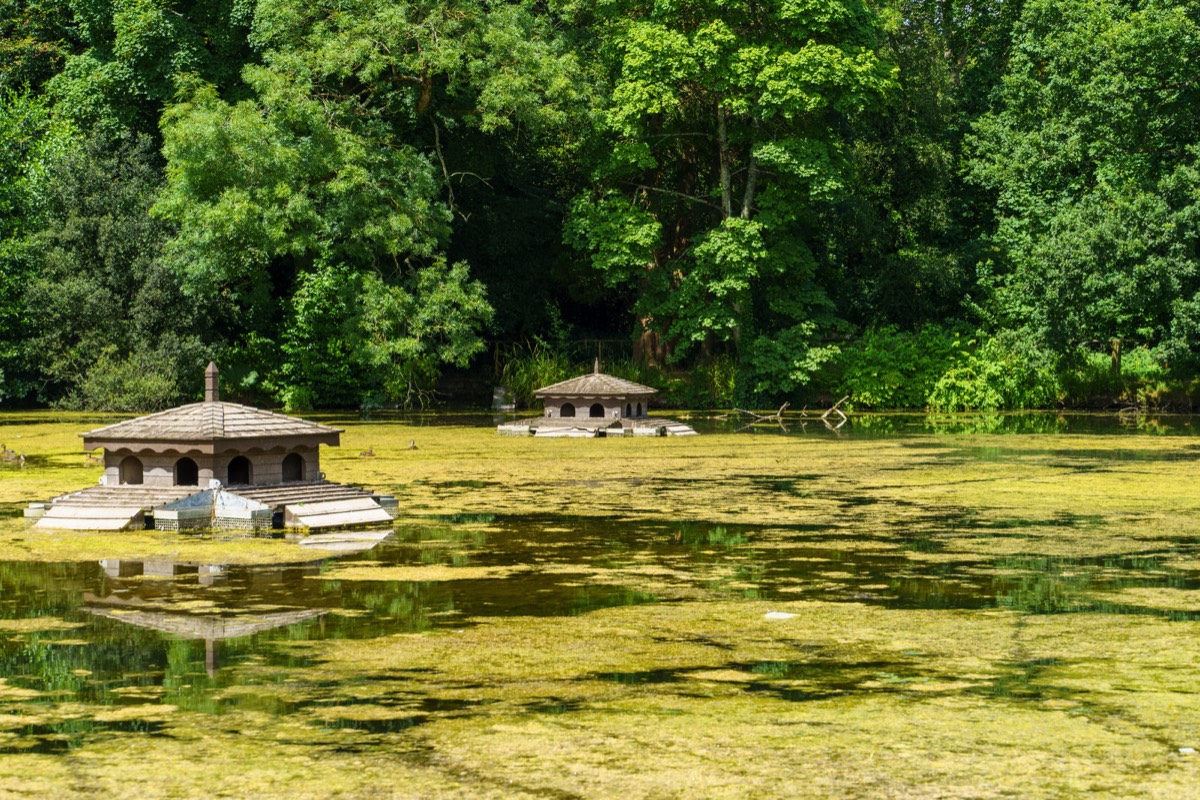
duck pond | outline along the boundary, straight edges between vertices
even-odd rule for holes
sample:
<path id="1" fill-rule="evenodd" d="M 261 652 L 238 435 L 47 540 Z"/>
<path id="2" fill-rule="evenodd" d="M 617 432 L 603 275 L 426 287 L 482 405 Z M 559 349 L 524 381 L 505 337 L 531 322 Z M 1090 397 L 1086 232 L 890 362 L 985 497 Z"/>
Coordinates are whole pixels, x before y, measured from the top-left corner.
<path id="1" fill-rule="evenodd" d="M 160 533 L 34 532 L 19 515 L 24 504 L 96 483 L 101 469 L 84 458 L 78 436 L 100 417 L 11 412 L 0 415 L 0 440 L 26 455 L 26 466 L 0 465 L 0 796 L 461 797 L 1196 797 L 1200 773 L 1200 419 L 1038 415 L 999 417 L 854 416 L 837 431 L 801 417 L 773 427 L 691 418 L 702 436 L 658 439 L 540 439 L 496 436 L 493 418 L 450 414 L 372 419 L 321 418 L 345 428 L 341 445 L 322 456 L 328 478 L 397 495 L 401 510 L 394 529 L 306 540 Z"/>

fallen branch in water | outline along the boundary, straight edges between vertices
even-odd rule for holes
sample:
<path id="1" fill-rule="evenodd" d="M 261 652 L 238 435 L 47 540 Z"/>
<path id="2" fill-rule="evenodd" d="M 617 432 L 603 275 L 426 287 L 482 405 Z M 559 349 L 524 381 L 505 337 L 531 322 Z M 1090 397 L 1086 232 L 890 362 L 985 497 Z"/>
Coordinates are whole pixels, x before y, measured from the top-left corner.
<path id="1" fill-rule="evenodd" d="M 838 430 L 845 424 L 848 419 L 847 415 L 841 410 L 840 406 L 850 398 L 850 395 L 846 395 L 822 414 L 820 418 L 825 425 L 832 430 Z M 831 423 L 829 418 L 831 414 L 835 414 L 840 417 L 840 421 L 835 425 Z"/>
<path id="2" fill-rule="evenodd" d="M 785 401 L 775 413 L 766 415 L 744 409 L 734 408 L 733 412 L 742 414 L 752 418 L 756 422 L 781 422 L 783 414 L 790 405 L 790 403 Z M 729 415 L 725 415 L 720 419 L 727 419 Z"/>
<path id="3" fill-rule="evenodd" d="M 830 414 L 837 413 L 843 420 L 847 419 L 846 415 L 840 410 L 840 406 L 848 400 L 851 396 L 847 395 L 842 398 L 830 408 L 822 414 L 821 418 L 824 419 L 828 418 Z"/>

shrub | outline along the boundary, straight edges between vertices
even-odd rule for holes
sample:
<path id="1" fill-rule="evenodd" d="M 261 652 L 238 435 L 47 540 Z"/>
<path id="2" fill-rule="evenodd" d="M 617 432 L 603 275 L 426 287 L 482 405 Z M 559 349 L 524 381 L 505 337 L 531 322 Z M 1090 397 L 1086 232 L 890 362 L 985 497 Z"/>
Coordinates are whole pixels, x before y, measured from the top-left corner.
<path id="1" fill-rule="evenodd" d="M 104 352 L 83 378 L 77 395 L 70 396 L 63 404 L 92 410 L 122 412 L 144 412 L 160 410 L 175 404 L 181 397 L 180 374 L 181 366 L 177 360 L 157 353 L 138 353 L 119 358 L 113 349 Z M 199 375 L 193 363 L 192 371 Z"/>
<path id="2" fill-rule="evenodd" d="M 1143 347 L 1131 348 L 1122 354 L 1119 371 L 1114 371 L 1111 353 L 1105 352 L 1083 351 L 1077 354 L 1063 376 L 1066 394 L 1072 403 L 1086 405 L 1121 403 L 1125 405 L 1156 406 L 1177 388 L 1172 381 L 1162 353 L 1158 348 Z"/>
<path id="3" fill-rule="evenodd" d="M 874 408 L 923 408 L 935 384 L 952 366 L 969 358 L 969 341 L 960 328 L 947 328 L 930 324 L 915 332 L 900 331 L 894 326 L 868 329 L 860 339 L 843 347 L 834 367 L 841 370 L 840 383 L 841 391 L 850 395 L 855 406 Z"/>
<path id="4" fill-rule="evenodd" d="M 935 411 L 950 412 L 958 411 L 1045 408 L 1060 404 L 1065 396 L 1059 377 L 1056 356 L 1042 346 L 1027 331 L 1004 331 L 987 341 L 962 362 L 952 367 L 938 379 L 929 394 L 928 406 Z"/>
<path id="5" fill-rule="evenodd" d="M 733 406 L 736 393 L 736 382 L 738 371 L 737 362 L 731 355 L 723 354 L 714 357 L 693 371 L 693 387 L 702 394 L 702 403 L 696 404 L 706 408 L 729 408 Z"/>
<path id="6" fill-rule="evenodd" d="M 507 355 L 501 370 L 501 382 L 512 391 L 517 403 L 527 406 L 535 401 L 533 394 L 537 389 L 569 378 L 584 371 L 584 366 L 573 362 L 564 351 L 555 348 L 540 340 L 536 339 L 521 346 L 514 346 Z"/>

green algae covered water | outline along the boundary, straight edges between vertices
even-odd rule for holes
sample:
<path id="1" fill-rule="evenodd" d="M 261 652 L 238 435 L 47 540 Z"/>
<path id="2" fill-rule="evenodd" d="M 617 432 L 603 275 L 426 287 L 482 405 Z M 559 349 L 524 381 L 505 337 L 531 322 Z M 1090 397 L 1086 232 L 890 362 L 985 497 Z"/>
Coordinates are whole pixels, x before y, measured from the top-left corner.
<path id="1" fill-rule="evenodd" d="M 808 417 L 746 428 L 737 420 L 690 420 L 704 435 L 687 439 L 549 441 L 495 436 L 490 419 L 455 415 L 345 421 L 344 445 L 322 458 L 330 478 L 398 494 L 402 515 L 393 529 L 327 542 L 134 532 L 116 535 L 33 532 L 16 515 L 22 503 L 86 485 L 99 473 L 76 449 L 82 418 L 30 414 L 0 418 L 6 444 L 28 454 L 26 469 L 0 471 L 0 791 L 61 796 L 532 797 L 1193 797 L 1200 777 L 1200 576 L 1200 445 L 1190 418 L 1135 419 L 1030 415 L 973 418 L 857 417 L 835 431 Z"/>

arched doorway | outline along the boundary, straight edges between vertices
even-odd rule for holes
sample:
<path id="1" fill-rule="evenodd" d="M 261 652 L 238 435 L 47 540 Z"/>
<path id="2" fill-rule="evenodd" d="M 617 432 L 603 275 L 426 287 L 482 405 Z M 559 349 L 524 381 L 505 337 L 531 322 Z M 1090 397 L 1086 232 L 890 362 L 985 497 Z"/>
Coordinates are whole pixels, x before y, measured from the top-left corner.
<path id="1" fill-rule="evenodd" d="M 230 485 L 247 485 L 252 483 L 252 466 L 248 458 L 244 456 L 237 456 L 229 462 L 227 473 L 227 483 Z"/>
<path id="2" fill-rule="evenodd" d="M 174 468 L 174 484 L 182 486 L 194 486 L 198 485 L 199 479 L 198 467 L 195 461 L 187 457 L 183 457 L 176 462 Z"/>
<path id="3" fill-rule="evenodd" d="M 119 480 L 121 484 L 138 485 L 143 484 L 143 466 L 141 461 L 137 458 L 133 456 L 128 456 L 122 460 L 119 466 Z"/>
<path id="4" fill-rule="evenodd" d="M 305 465 L 303 457 L 296 453 L 286 455 L 282 462 L 282 482 L 296 482 L 303 481 L 304 477 L 304 467 Z"/>
<path id="5" fill-rule="evenodd" d="M 632 405 L 627 403 L 625 410 L 625 417 L 632 417 Z"/>
<path id="6" fill-rule="evenodd" d="M 589 416 L 593 418 L 599 418 L 604 416 L 604 406 L 598 402 L 590 406 L 589 412 Z"/>
<path id="7" fill-rule="evenodd" d="M 573 404 L 569 403 L 565 403 L 561 406 L 560 413 L 560 417 L 575 417 L 575 408 Z"/>
<path id="8" fill-rule="evenodd" d="M 640 402 L 637 404 L 636 411 L 636 416 L 641 417 L 643 413 L 642 409 L 642 405 Z"/>

